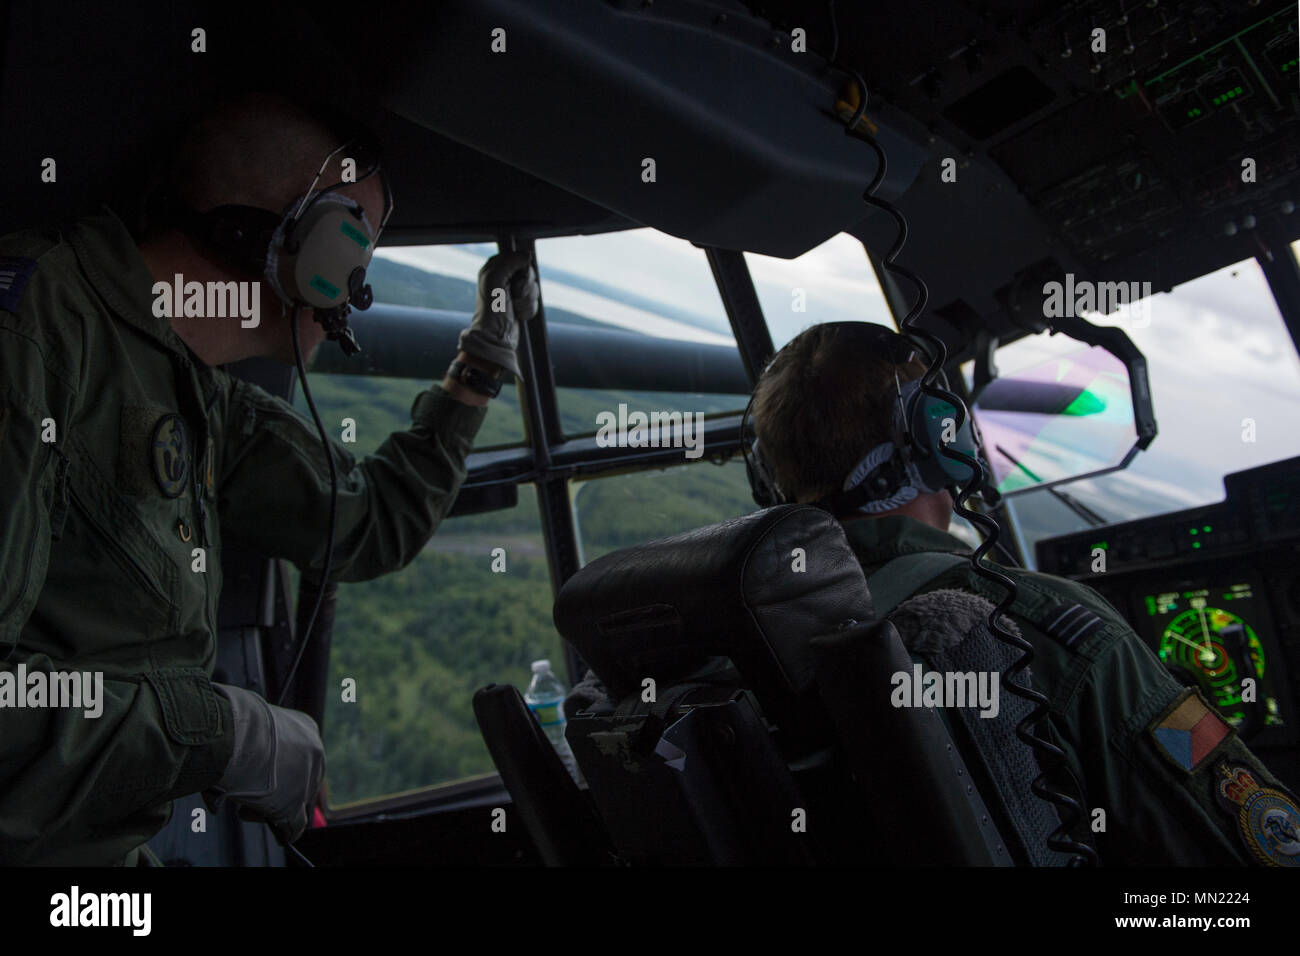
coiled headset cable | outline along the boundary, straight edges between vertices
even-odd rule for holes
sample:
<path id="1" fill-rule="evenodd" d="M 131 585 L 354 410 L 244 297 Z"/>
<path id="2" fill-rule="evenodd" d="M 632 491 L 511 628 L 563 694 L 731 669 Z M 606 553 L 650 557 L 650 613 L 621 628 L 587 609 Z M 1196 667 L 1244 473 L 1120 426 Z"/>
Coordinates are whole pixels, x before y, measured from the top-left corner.
<path id="1" fill-rule="evenodd" d="M 988 628 L 999 641 L 1019 651 L 1021 655 L 999 675 L 1012 694 L 1033 704 L 1033 710 L 1016 726 L 1016 736 L 1042 758 L 1040 772 L 1031 785 L 1033 794 L 1061 809 L 1061 821 L 1046 841 L 1049 849 L 1074 854 L 1069 865 L 1095 865 L 1098 859 L 1094 850 L 1068 834 L 1085 813 L 1079 801 L 1047 784 L 1047 768 L 1065 764 L 1065 752 L 1037 733 L 1049 705 L 1046 696 L 1012 679 L 1027 669 L 1034 658 L 1032 645 L 1025 639 L 1008 631 L 999 621 L 1016 600 L 1016 582 L 982 559 L 998 542 L 999 528 L 992 516 L 969 509 L 965 504 L 988 479 L 982 461 L 940 443 L 937 452 L 970 468 L 973 473 L 954 498 L 954 511 L 982 531 L 984 540 L 969 556 L 973 573 L 1005 589 L 1006 594 L 989 615 Z M 873 196 L 888 171 L 885 151 L 870 133 L 860 127 L 868 103 L 866 82 L 854 69 L 835 63 L 831 65 L 852 77 L 860 93 L 858 105 L 847 123 L 845 133 L 867 143 L 879 159 L 876 174 L 862 196 L 865 203 L 888 214 L 898 226 L 897 239 L 882 261 L 882 268 L 892 274 L 906 279 L 917 288 L 918 296 L 900 325 L 900 331 L 916 342 L 920 350 L 927 353 L 928 365 L 919 385 L 920 393 L 948 403 L 956 410 L 956 429 L 964 425 L 968 412 L 961 397 L 938 384 L 948 357 L 944 340 L 915 323 L 928 302 L 928 289 L 920 277 L 894 261 L 906 242 L 909 229 L 902 213 L 887 201 Z M 917 442 L 915 417 L 909 414 L 907 424 Z M 838 40 L 833 3 L 830 8 L 833 31 Z"/>

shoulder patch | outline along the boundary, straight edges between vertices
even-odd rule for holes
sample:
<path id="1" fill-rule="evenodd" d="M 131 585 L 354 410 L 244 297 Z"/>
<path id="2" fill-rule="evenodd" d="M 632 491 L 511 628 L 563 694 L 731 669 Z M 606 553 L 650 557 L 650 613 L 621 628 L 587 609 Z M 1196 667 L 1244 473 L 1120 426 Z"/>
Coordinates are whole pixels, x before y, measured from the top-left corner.
<path id="1" fill-rule="evenodd" d="M 1209 708 L 1194 689 L 1188 689 L 1159 717 L 1147 728 L 1158 750 L 1177 767 L 1187 773 L 1195 772 L 1218 748 L 1221 743 L 1229 737 L 1231 730 L 1225 721 Z"/>
<path id="2" fill-rule="evenodd" d="M 0 256 L 0 308 L 12 312 L 16 311 L 26 285 L 37 268 L 37 261 L 32 258 Z"/>
<path id="3" fill-rule="evenodd" d="M 1300 868 L 1300 810 L 1294 797 L 1284 791 L 1263 787 L 1249 768 L 1220 761 L 1214 775 L 1214 796 L 1221 807 L 1236 817 L 1240 836 L 1245 847 L 1264 865 Z"/>
<path id="4" fill-rule="evenodd" d="M 1086 638 L 1104 626 L 1105 622 L 1102 618 L 1081 604 L 1058 603 L 1050 607 L 1039 616 L 1039 626 L 1051 637 L 1066 648 L 1073 651 Z"/>

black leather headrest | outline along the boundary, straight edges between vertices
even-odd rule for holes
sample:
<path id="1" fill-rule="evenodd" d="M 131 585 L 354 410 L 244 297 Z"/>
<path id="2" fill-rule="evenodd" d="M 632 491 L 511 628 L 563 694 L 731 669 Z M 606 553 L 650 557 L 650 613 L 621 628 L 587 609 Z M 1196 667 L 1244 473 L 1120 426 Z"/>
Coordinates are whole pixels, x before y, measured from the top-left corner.
<path id="1" fill-rule="evenodd" d="M 784 505 L 610 554 L 591 562 L 566 582 L 555 603 L 554 618 L 559 632 L 572 643 L 617 699 L 638 690 L 647 676 L 660 682 L 687 674 L 710 656 L 729 656 L 750 688 L 762 696 L 800 693 L 812 684 L 815 667 L 808 649 L 809 638 L 833 631 L 847 620 L 868 621 L 874 617 L 865 578 L 838 522 L 824 511 L 807 505 Z"/>

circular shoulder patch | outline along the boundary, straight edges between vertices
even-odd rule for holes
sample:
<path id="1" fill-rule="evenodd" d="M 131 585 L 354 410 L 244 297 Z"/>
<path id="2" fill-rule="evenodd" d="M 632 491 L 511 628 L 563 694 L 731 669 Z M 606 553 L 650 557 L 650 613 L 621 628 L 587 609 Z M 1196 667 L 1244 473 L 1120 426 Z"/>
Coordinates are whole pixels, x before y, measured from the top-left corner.
<path id="1" fill-rule="evenodd" d="M 1224 808 L 1235 812 L 1243 844 L 1265 865 L 1300 868 L 1300 810 L 1295 799 L 1283 791 L 1262 786 L 1247 768 L 1239 766 L 1230 767 L 1224 762 L 1218 766 L 1219 781 L 1216 795 Z"/>
<path id="2" fill-rule="evenodd" d="M 182 419 L 176 413 L 161 417 L 154 427 L 150 449 L 152 473 L 162 493 L 169 498 L 179 497 L 184 491 L 189 466 L 186 430 Z"/>

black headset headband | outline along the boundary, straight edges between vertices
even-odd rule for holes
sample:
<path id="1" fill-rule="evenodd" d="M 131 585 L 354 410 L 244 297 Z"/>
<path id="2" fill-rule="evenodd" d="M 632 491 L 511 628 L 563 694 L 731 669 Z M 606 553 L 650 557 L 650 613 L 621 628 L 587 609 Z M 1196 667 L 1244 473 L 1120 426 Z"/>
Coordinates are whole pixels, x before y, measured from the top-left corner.
<path id="1" fill-rule="evenodd" d="M 253 276 L 261 276 L 265 268 L 268 249 L 275 231 L 282 220 L 282 216 L 265 209 L 243 205 L 223 205 L 200 213 L 173 197 L 162 212 L 166 221 L 175 226 L 191 238 L 207 245 L 210 251 L 220 256 L 227 264 Z"/>

